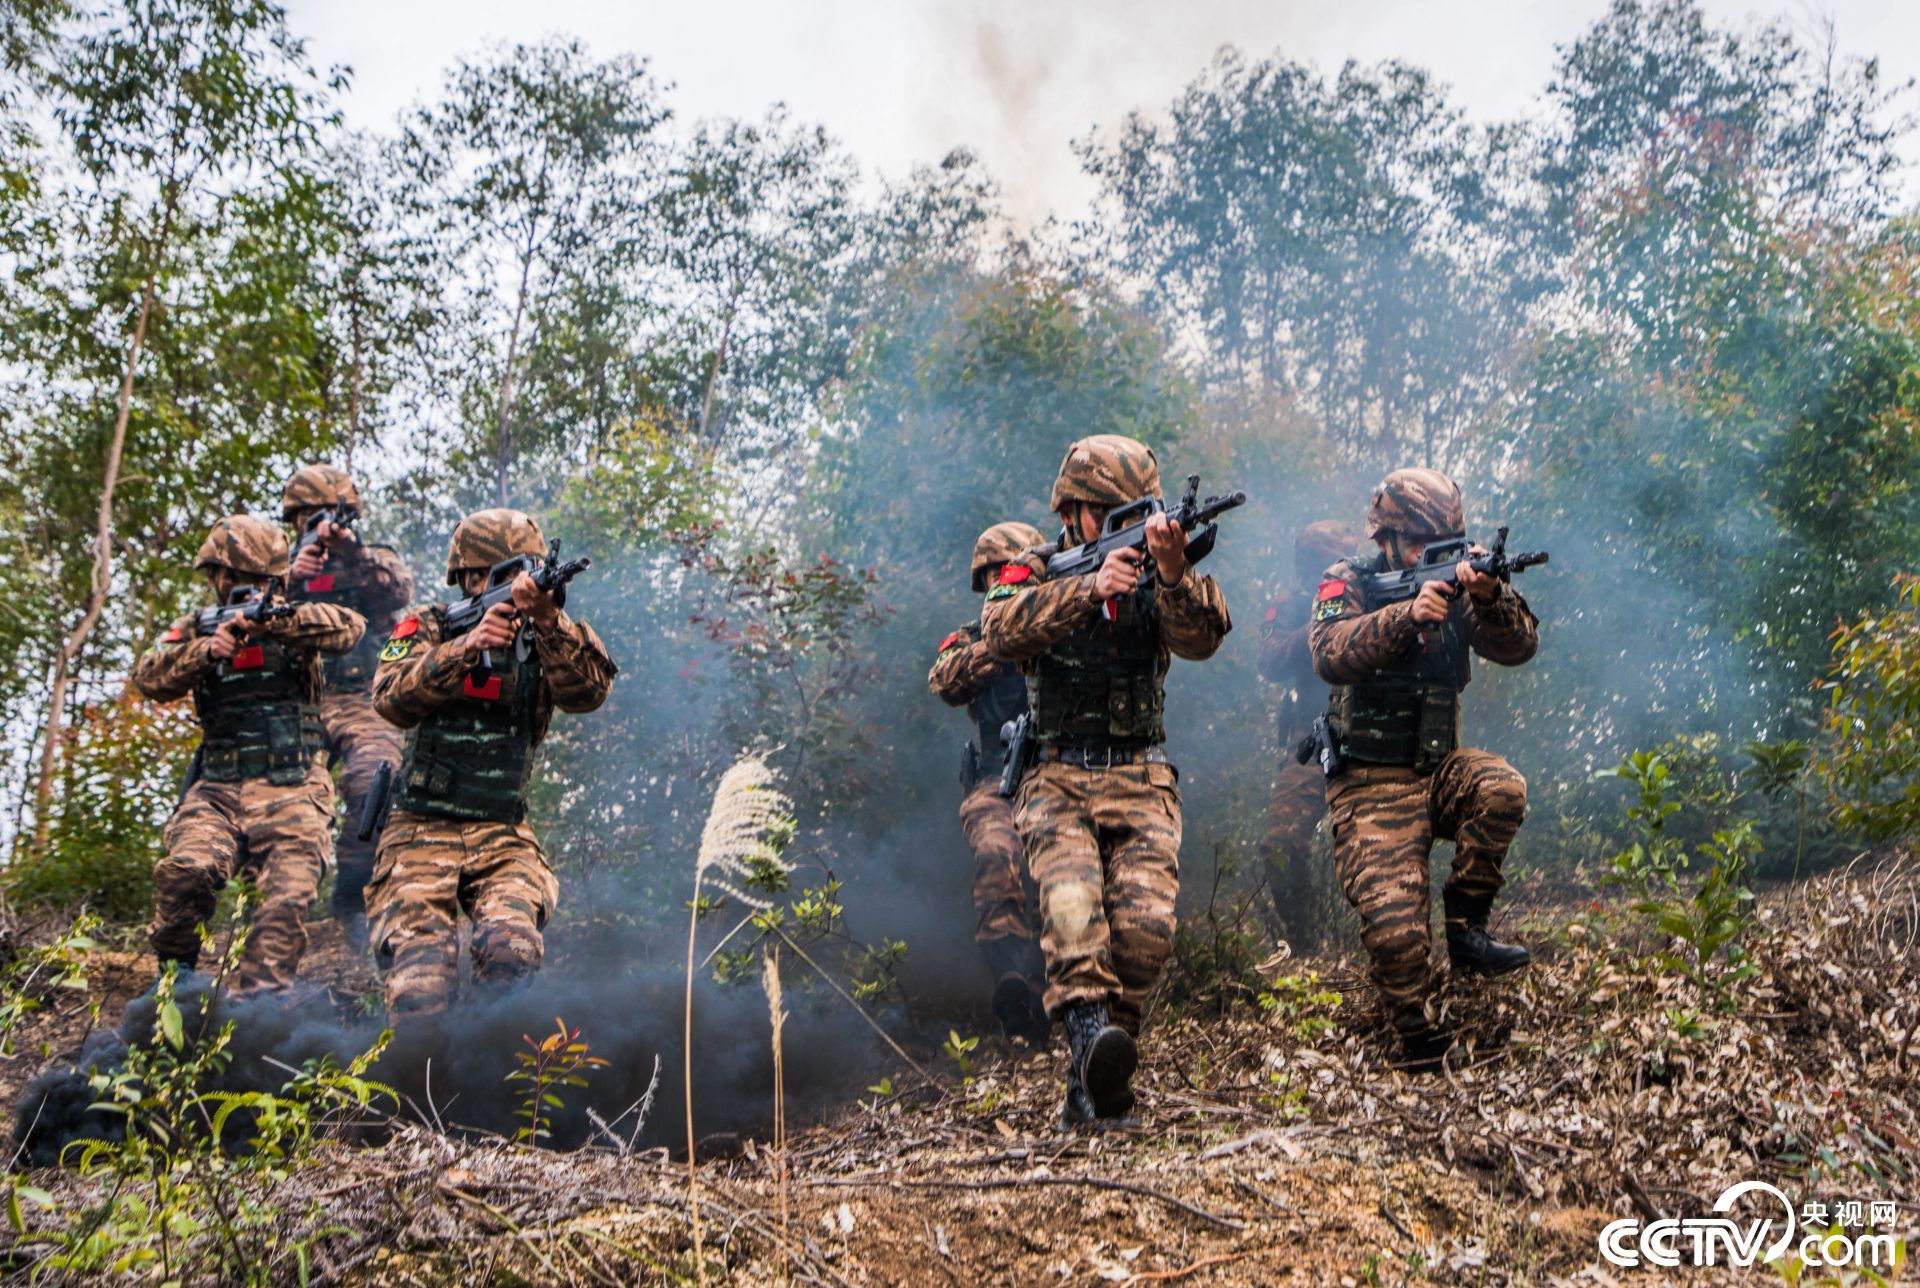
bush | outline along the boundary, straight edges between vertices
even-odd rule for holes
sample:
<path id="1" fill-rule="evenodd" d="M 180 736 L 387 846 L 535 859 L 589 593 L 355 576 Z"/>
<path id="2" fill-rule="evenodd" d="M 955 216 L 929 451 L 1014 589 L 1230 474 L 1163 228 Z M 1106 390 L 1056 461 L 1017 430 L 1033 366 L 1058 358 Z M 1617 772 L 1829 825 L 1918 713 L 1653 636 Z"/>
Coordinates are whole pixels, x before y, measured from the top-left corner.
<path id="1" fill-rule="evenodd" d="M 1897 598 L 1892 608 L 1865 614 L 1835 630 L 1826 727 L 1831 743 L 1817 764 L 1839 825 L 1874 840 L 1910 838 L 1920 832 L 1920 577 L 1904 574 L 1895 580 Z"/>

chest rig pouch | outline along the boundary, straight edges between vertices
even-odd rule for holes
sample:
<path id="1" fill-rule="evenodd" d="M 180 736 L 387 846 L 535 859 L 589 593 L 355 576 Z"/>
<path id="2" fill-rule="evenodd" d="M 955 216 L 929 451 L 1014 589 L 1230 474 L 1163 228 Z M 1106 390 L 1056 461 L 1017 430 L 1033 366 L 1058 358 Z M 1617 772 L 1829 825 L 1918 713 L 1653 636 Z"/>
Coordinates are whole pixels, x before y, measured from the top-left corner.
<path id="1" fill-rule="evenodd" d="M 263 777 L 276 786 L 303 783 L 316 754 L 323 745 L 324 732 L 311 690 L 309 655 L 264 636 L 255 642 L 243 643 L 232 659 L 221 664 L 195 687 L 195 705 L 203 730 L 202 778 L 224 784 Z"/>
<path id="2" fill-rule="evenodd" d="M 1027 698 L 1034 717 L 1032 735 L 1040 743 L 1093 748 L 1139 748 L 1164 742 L 1164 676 L 1154 589 L 1148 587 L 1116 603 L 1117 618 L 1109 621 L 1099 612 L 1036 661 L 1027 679 Z"/>
<path id="3" fill-rule="evenodd" d="M 337 691 L 355 691 L 369 689 L 378 663 L 378 654 L 385 638 L 384 622 L 377 624 L 367 596 L 368 582 L 362 571 L 323 570 L 318 576 L 293 584 L 287 597 L 295 602 L 318 602 L 341 606 L 358 613 L 367 620 L 367 628 L 353 649 L 340 653 L 325 655 L 321 661 L 326 688 Z"/>
<path id="4" fill-rule="evenodd" d="M 537 699 L 544 674 L 524 632 L 512 650 L 504 650 L 483 682 L 470 673 L 464 678 L 461 692 L 408 733 L 393 800 L 398 808 L 459 819 L 517 823 L 525 819 L 527 791 L 534 763 L 533 732 Z"/>
<path id="5" fill-rule="evenodd" d="M 1470 653 L 1458 611 L 1436 626 L 1427 626 L 1400 658 L 1361 682 L 1332 690 L 1330 717 L 1344 757 L 1353 763 L 1406 766 L 1431 773 L 1460 743 L 1460 693 L 1471 676 Z"/>

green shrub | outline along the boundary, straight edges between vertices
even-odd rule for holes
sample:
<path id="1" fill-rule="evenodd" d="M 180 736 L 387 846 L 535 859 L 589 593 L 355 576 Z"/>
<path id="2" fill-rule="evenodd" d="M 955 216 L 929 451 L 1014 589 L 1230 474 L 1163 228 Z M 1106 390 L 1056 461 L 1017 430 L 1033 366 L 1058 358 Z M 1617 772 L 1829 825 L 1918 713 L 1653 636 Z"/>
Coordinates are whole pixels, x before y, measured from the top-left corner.
<path id="1" fill-rule="evenodd" d="M 1877 841 L 1920 835 L 1920 577 L 1904 575 L 1896 580 L 1897 598 L 1892 608 L 1866 613 L 1835 630 L 1826 727 L 1830 741 L 1817 769 L 1830 796 L 1834 818 L 1842 827 Z"/>

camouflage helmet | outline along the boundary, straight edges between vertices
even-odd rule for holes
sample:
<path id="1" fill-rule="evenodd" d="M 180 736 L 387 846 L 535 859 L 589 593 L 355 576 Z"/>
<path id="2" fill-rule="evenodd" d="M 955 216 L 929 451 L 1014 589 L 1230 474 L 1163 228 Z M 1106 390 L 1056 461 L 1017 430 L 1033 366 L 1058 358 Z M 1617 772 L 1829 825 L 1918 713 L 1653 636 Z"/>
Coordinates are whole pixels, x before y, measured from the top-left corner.
<path id="1" fill-rule="evenodd" d="M 516 555 L 524 554 L 543 559 L 549 548 L 538 524 L 529 514 L 513 509 L 497 508 L 478 511 L 467 516 L 456 526 L 450 543 L 447 567 L 447 584 L 458 586 L 460 571 L 489 568 Z"/>
<path id="2" fill-rule="evenodd" d="M 1294 550 L 1297 574 L 1303 584 L 1316 582 L 1323 571 L 1339 560 L 1353 554 L 1361 541 L 1350 526 L 1340 520 L 1321 520 L 1306 525 L 1297 533 Z"/>
<path id="3" fill-rule="evenodd" d="M 225 517 L 215 523 L 200 547 L 195 564 L 196 570 L 205 571 L 215 568 L 225 568 L 242 574 L 263 577 L 285 577 L 288 571 L 289 547 L 287 536 L 279 526 L 253 516 L 241 514 Z"/>
<path id="4" fill-rule="evenodd" d="M 1136 440 L 1119 435 L 1103 434 L 1080 439 L 1070 446 L 1061 465 L 1052 492 L 1049 508 L 1059 513 L 1072 502 L 1081 501 L 1109 509 L 1161 493 L 1158 461 L 1150 448 Z"/>
<path id="5" fill-rule="evenodd" d="M 977 592 L 984 591 L 986 574 L 993 568 L 1006 563 L 1026 549 L 1046 543 L 1046 538 L 1040 530 L 1023 522 L 1011 521 L 996 524 L 981 533 L 974 544 L 970 565 L 972 589 Z"/>
<path id="6" fill-rule="evenodd" d="M 296 470 L 283 489 L 282 519 L 290 522 L 296 511 L 303 509 L 325 509 L 343 505 L 359 508 L 360 498 L 356 485 L 344 471 L 329 465 L 308 465 Z"/>
<path id="7" fill-rule="evenodd" d="M 1424 468 L 1405 468 L 1389 473 L 1377 488 L 1367 513 L 1366 525 L 1369 538 L 1376 539 L 1389 530 L 1409 539 L 1424 541 L 1463 535 L 1465 531 L 1464 507 L 1460 490 L 1452 480 L 1438 471 Z"/>

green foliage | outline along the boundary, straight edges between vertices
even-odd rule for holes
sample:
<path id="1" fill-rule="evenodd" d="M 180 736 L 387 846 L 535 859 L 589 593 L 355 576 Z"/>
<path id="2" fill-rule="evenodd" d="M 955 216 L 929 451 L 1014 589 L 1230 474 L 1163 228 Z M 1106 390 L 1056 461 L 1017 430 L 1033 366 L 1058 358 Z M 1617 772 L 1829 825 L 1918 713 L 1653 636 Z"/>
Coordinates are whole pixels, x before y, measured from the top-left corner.
<path id="1" fill-rule="evenodd" d="M 1611 872 L 1604 881 L 1626 888 L 1634 898 L 1631 909 L 1667 941 L 1677 942 L 1685 952 L 1658 951 L 1654 959 L 1663 967 L 1683 974 L 1695 984 L 1704 1006 L 1724 1010 L 1733 1007 L 1735 986 L 1756 972 L 1739 940 L 1753 925 L 1753 892 L 1745 885 L 1752 851 L 1758 846 L 1750 820 L 1737 823 L 1694 847 L 1693 854 L 1667 831 L 1669 821 L 1684 808 L 1673 795 L 1673 770 L 1657 753 L 1633 753 L 1607 775 L 1629 781 L 1639 798 L 1625 810 L 1639 837 L 1610 860 Z M 1695 856 L 1708 862 L 1706 873 L 1696 882 L 1688 880 L 1687 869 Z"/>
<path id="2" fill-rule="evenodd" d="M 1309 971 L 1299 975 L 1276 976 L 1255 997 L 1256 1004 L 1283 1024 L 1295 1038 L 1309 1041 L 1331 1031 L 1335 1024 L 1332 1013 L 1341 1003 L 1340 993 L 1323 988 L 1319 973 Z"/>
<path id="3" fill-rule="evenodd" d="M 579 1028 L 569 1030 L 561 1017 L 556 1017 L 556 1030 L 537 1040 L 525 1034 L 522 1040 L 528 1050 L 516 1052 L 517 1068 L 506 1074 L 506 1081 L 523 1085 L 523 1096 L 514 1113 L 524 1124 L 516 1130 L 515 1140 L 535 1145 L 552 1135 L 552 1113 L 565 1108 L 558 1087 L 586 1088 L 590 1070 L 607 1066 L 608 1060 L 590 1054 L 590 1045 L 581 1040 Z"/>
<path id="4" fill-rule="evenodd" d="M 26 1016 L 42 1009 L 50 992 L 59 989 L 86 989 L 88 957 L 97 945 L 93 937 L 103 923 L 97 914 L 83 914 L 55 939 L 22 953 L 6 966 L 4 977 L 0 977 L 0 1057 L 13 1057 L 13 1033 Z"/>
<path id="5" fill-rule="evenodd" d="M 1841 825 L 1876 839 L 1906 838 L 1920 833 L 1920 577 L 1903 576 L 1896 580 L 1896 602 L 1883 610 L 1864 612 L 1835 630 L 1825 727 L 1830 739 L 1816 766 Z"/>
<path id="6" fill-rule="evenodd" d="M 946 1040 L 942 1044 L 941 1049 L 953 1062 L 961 1077 L 970 1078 L 973 1069 L 972 1055 L 980 1045 L 981 1039 L 978 1035 L 963 1038 L 956 1030 L 950 1030 Z"/>

